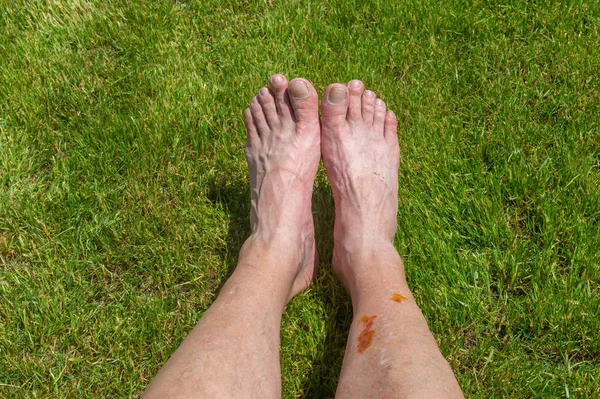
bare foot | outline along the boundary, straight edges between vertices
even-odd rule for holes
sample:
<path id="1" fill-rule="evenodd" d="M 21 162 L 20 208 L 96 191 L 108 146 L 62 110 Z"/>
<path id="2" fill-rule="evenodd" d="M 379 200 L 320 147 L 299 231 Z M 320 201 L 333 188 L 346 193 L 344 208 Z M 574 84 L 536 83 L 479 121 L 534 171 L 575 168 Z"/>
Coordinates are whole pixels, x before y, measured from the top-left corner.
<path id="1" fill-rule="evenodd" d="M 336 218 L 334 230 L 334 246 L 333 266 L 347 287 L 353 284 L 356 271 L 350 270 L 349 253 L 362 250 L 376 250 L 382 246 L 389 247 L 397 228 L 398 169 L 400 156 L 397 133 L 397 121 L 393 111 L 386 112 L 386 104 L 370 90 L 365 90 L 362 81 L 353 80 L 346 86 L 338 83 L 330 85 L 325 92 L 322 99 L 322 155 L 332 187 L 336 210 Z"/>
<path id="2" fill-rule="evenodd" d="M 311 204 L 313 185 L 320 160 L 320 127 L 318 111 L 318 96 L 312 84 L 304 79 L 294 79 L 288 83 L 284 75 L 277 74 L 270 77 L 270 88 L 263 87 L 251 101 L 250 107 L 245 111 L 244 118 L 248 137 L 245 151 L 250 173 L 251 191 L 251 210 L 252 240 L 257 241 L 268 247 L 280 247 L 282 253 L 297 252 L 297 270 L 290 270 L 292 281 L 289 298 L 306 289 L 315 275 L 318 262 L 316 250 Z"/>
<path id="3" fill-rule="evenodd" d="M 462 398 L 462 393 L 450 368 L 441 353 L 407 285 L 402 262 L 392 243 L 396 229 L 399 152 L 396 116 L 371 92 L 365 90 L 361 81 L 352 81 L 347 85 L 333 84 L 324 92 L 322 103 L 322 154 L 332 186 L 336 209 L 333 265 L 351 295 L 354 318 L 350 331 L 336 398 L 372 397 L 441 398 Z"/>

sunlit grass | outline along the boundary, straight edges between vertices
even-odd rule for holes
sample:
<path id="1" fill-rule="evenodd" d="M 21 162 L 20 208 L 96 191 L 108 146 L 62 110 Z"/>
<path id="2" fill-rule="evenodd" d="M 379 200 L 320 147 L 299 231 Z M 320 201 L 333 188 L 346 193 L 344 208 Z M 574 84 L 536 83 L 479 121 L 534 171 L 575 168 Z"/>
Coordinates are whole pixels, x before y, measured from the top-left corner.
<path id="1" fill-rule="evenodd" d="M 397 245 L 405 263 L 410 283 L 436 337 L 468 397 L 569 397 L 596 398 L 600 396 L 600 145 L 600 6 L 597 2 L 465 1 L 422 2 L 286 1 L 277 2 L 171 1 L 0 0 L 0 397 L 136 397 L 202 315 L 235 264 L 238 251 L 249 231 L 249 196 L 243 152 L 244 134 L 241 115 L 249 100 L 273 72 L 309 78 L 320 91 L 333 82 L 360 78 L 399 115 L 402 150 Z M 284 397 L 333 397 L 352 310 L 347 297 L 329 269 L 333 212 L 328 183 L 322 170 L 316 182 L 314 206 L 323 272 L 311 290 L 292 301 L 284 315 L 281 351 Z"/>

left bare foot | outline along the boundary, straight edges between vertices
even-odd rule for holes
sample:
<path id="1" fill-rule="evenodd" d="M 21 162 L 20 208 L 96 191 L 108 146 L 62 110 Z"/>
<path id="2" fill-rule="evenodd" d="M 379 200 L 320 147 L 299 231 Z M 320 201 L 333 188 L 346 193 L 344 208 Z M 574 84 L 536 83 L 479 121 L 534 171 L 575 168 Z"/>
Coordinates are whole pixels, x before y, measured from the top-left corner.
<path id="1" fill-rule="evenodd" d="M 288 84 L 286 77 L 277 73 L 269 78 L 270 88 L 263 87 L 245 112 L 244 117 L 247 133 L 246 158 L 249 166 L 252 196 L 251 221 L 253 234 L 249 241 L 258 242 L 268 247 L 280 247 L 282 252 L 295 254 L 294 270 L 289 270 L 293 278 L 288 299 L 307 288 L 316 273 L 317 261 L 311 203 L 313 185 L 321 155 L 321 142 L 317 92 L 307 79 L 294 79 Z"/>

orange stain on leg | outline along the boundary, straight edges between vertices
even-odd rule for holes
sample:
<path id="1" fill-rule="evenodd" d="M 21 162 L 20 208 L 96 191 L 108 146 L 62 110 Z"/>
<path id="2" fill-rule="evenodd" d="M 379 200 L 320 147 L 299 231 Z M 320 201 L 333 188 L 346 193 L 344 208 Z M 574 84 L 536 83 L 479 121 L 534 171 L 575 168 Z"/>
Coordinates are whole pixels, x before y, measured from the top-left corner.
<path id="1" fill-rule="evenodd" d="M 363 353 L 372 343 L 375 332 L 372 328 L 376 316 L 368 316 L 364 315 L 358 320 L 358 325 L 364 324 L 364 328 L 357 339 L 358 343 L 358 353 Z"/>
<path id="2" fill-rule="evenodd" d="M 390 299 L 395 302 L 400 303 L 406 300 L 407 300 L 407 298 L 401 294 L 397 293 L 394 293 Z"/>

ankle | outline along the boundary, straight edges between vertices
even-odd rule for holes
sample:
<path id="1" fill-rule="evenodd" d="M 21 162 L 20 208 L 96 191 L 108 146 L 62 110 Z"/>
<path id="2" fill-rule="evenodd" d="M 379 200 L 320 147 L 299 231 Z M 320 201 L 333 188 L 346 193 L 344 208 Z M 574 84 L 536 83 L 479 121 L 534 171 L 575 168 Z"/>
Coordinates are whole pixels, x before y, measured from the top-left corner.
<path id="1" fill-rule="evenodd" d="M 240 260 L 245 258 L 247 262 L 256 263 L 273 263 L 279 265 L 277 269 L 288 269 L 288 265 L 296 265 L 302 260 L 303 254 L 303 240 L 300 234 L 296 234 L 269 232 L 257 230 L 246 240 L 242 247 L 240 254 Z"/>
<path id="2" fill-rule="evenodd" d="M 334 267 L 342 279 L 352 298 L 354 304 L 363 293 L 378 293 L 386 296 L 399 291 L 410 295 L 407 285 L 402 260 L 391 242 L 386 240 L 356 240 L 346 241 L 341 245 L 337 241 L 334 250 Z"/>
<path id="3" fill-rule="evenodd" d="M 286 239 L 282 237 L 276 237 L 270 240 L 270 237 L 254 233 L 246 241 L 242 247 L 236 268 L 227 284 L 246 287 L 246 290 L 252 293 L 253 300 L 264 301 L 282 310 L 287 303 L 296 278 L 298 267 L 303 258 L 302 246 L 298 245 L 296 240 Z"/>
<path id="4" fill-rule="evenodd" d="M 381 235 L 373 234 L 361 234 L 352 234 L 348 233 L 342 234 L 334 234 L 334 250 L 335 254 L 338 258 L 337 260 L 342 261 L 344 265 L 351 266 L 369 259 L 387 256 L 398 256 L 392 242 Z"/>

